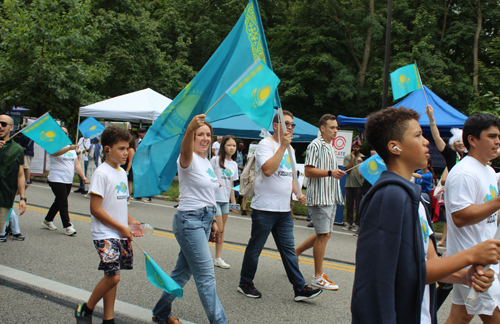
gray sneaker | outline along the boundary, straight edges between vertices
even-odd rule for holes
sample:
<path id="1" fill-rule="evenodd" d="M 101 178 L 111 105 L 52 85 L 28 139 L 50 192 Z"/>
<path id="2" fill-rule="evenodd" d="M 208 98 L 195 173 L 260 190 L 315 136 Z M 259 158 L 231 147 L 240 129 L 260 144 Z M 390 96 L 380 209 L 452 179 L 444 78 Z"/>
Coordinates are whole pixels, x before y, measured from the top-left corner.
<path id="1" fill-rule="evenodd" d="M 359 230 L 359 226 L 357 225 L 353 225 L 355 226 L 352 226 L 351 230 L 354 232 L 358 231 Z"/>
<path id="2" fill-rule="evenodd" d="M 344 231 L 348 231 L 352 229 L 353 226 L 349 224 L 347 225 L 343 228 Z"/>
<path id="3" fill-rule="evenodd" d="M 57 228 L 54 224 L 53 221 L 47 222 L 49 221 L 44 220 L 42 223 L 42 225 L 43 227 L 48 229 L 51 230 L 57 230 Z"/>

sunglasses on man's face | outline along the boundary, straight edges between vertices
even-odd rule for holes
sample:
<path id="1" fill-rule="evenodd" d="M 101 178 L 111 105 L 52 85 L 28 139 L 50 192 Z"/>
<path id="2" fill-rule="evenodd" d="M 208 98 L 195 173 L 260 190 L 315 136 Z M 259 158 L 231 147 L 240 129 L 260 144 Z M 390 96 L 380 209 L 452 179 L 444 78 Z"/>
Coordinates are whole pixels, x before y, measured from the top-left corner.
<path id="1" fill-rule="evenodd" d="M 13 125 L 6 122 L 0 122 L 0 126 L 4 128 L 8 126 L 9 125 Z"/>

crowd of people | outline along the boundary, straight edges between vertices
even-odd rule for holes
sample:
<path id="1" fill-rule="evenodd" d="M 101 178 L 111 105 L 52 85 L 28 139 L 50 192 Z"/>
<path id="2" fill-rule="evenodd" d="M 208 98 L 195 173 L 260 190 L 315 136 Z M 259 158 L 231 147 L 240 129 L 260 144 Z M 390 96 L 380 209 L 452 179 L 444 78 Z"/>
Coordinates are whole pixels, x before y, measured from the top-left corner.
<path id="1" fill-rule="evenodd" d="M 477 314 L 484 323 L 500 323 L 500 284 L 498 280 L 498 262 L 500 258 L 500 240 L 494 239 L 499 221 L 498 174 L 487 164 L 497 157 L 500 140 L 500 119 L 489 114 L 476 114 L 469 117 L 461 130 L 454 130 L 448 146 L 441 137 L 433 116 L 433 109 L 429 105 L 426 110 L 434 142 L 445 158 L 447 167 L 440 180 L 444 187 L 444 210 L 447 223 L 446 237 L 438 243 L 433 229 L 431 188 L 435 176 L 428 146 L 419 124 L 419 114 L 410 108 L 387 108 L 369 116 L 366 124 L 365 137 L 372 150 L 369 155 L 379 154 L 387 168 L 370 189 L 357 167 L 365 160 L 360 140 L 354 140 L 351 154 L 343 160 L 344 171 L 338 164 L 332 144 L 339 128 L 335 115 L 327 114 L 319 119 L 319 136 L 308 145 L 305 159 L 306 195 L 296 185 L 292 169 L 295 158 L 291 142 L 295 126 L 292 113 L 284 110 L 281 118 L 278 113 L 272 121 L 273 135 L 260 141 L 254 153 L 255 183 L 250 205 L 251 235 L 244 254 L 237 291 L 250 298 L 263 297 L 254 282 L 260 255 L 268 238 L 272 234 L 294 292 L 293 299 L 299 302 L 317 297 L 325 290 L 339 290 L 338 286 L 324 273 L 323 264 L 326 247 L 333 229 L 337 205 L 346 204 L 345 228 L 358 235 L 355 275 L 351 303 L 352 323 L 436 323 L 438 309 L 448 294 L 452 293 L 452 307 L 447 323 L 467 323 Z M 112 126 L 105 129 L 100 138 L 65 147 L 51 156 L 51 169 L 47 180 L 56 198 L 43 222 L 44 227 L 55 231 L 54 217 L 59 212 L 66 235 L 75 235 L 76 231 L 68 216 L 68 199 L 75 170 L 84 185 L 76 191 L 89 195 L 92 219 L 91 232 L 94 245 L 101 260 L 98 269 L 104 272 L 104 278 L 97 283 L 88 301 L 78 305 L 75 315 L 79 323 L 92 323 L 92 313 L 99 300 L 104 300 L 104 324 L 114 323 L 114 302 L 121 271 L 133 268 L 132 240 L 140 231 L 132 233 L 129 226 L 141 224 L 129 215 L 127 205 L 133 184 L 132 163 L 133 156 L 146 131 L 141 128 L 137 142 L 124 128 Z M 212 147 L 213 129 L 203 115 L 197 115 L 190 122 L 185 132 L 177 162 L 179 185 L 179 204 L 173 220 L 173 231 L 180 248 L 177 261 L 171 276 L 182 288 L 193 277 L 202 304 L 210 323 L 227 323 L 226 314 L 217 294 L 214 267 L 231 268 L 221 257 L 229 211 L 238 211 L 234 189 L 244 169 L 244 143 L 229 135 L 219 137 Z M 19 211 L 22 216 L 26 208 L 25 190 L 29 184 L 25 179 L 26 149 L 9 139 L 13 125 L 11 117 L 0 115 L 0 164 L 1 170 L 0 223 L 4 224 L 11 211 L 16 193 L 20 195 Z M 292 193 L 308 210 L 315 232 L 299 245 L 295 246 L 291 208 Z M 172 306 L 176 296 L 164 291 L 153 309 L 153 321 L 160 323 L 179 324 L 180 320 L 173 315 Z M 308 284 L 300 271 L 297 258 L 307 249 L 312 249 L 315 267 Z M 472 306 L 467 306 L 470 288 L 480 293 Z M 247 211 L 247 199 L 239 196 L 242 213 Z M 441 245 L 447 247 L 446 256 L 441 257 L 436 248 Z M 346 176 L 345 198 L 342 194 L 340 179 Z M 20 233 L 15 219 L 11 225 L 14 236 Z M 213 258 L 208 242 L 213 238 L 216 244 Z M 83 166 L 79 163 L 78 153 L 88 157 Z"/>

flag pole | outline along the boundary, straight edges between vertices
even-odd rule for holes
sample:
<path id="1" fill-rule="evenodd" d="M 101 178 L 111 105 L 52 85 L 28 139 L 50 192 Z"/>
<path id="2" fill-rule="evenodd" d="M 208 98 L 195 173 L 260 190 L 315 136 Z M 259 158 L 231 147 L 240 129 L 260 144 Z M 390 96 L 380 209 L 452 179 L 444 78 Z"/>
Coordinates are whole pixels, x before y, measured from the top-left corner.
<path id="1" fill-rule="evenodd" d="M 290 144 L 287 148 L 288 156 L 289 154 L 292 169 L 292 173 L 293 179 L 296 185 L 297 191 L 297 193 L 302 193 L 300 184 L 297 178 L 296 170 L 295 165 L 295 160 L 293 155 L 292 154 L 291 147 Z M 281 122 L 283 133 L 284 135 L 286 132 L 286 128 L 282 107 L 279 107 L 278 110 L 279 118 Z M 299 199 L 299 196 L 297 196 L 297 199 Z"/>
<path id="2" fill-rule="evenodd" d="M 354 169 L 359 167 L 361 164 L 359 164 L 357 165 L 352 167 L 346 170 L 345 172 L 348 172 Z"/>
<path id="3" fill-rule="evenodd" d="M 134 239 L 132 239 L 132 240 L 143 253 L 146 254 L 146 253 Z"/>
<path id="4" fill-rule="evenodd" d="M 422 89 L 424 94 L 424 96 L 426 103 L 426 107 L 428 104 L 428 102 L 424 86 L 422 82 L 422 81 L 418 67 L 416 60 L 415 61 L 415 65 L 417 66 L 417 70 L 420 83 L 422 85 Z"/>
<path id="5" fill-rule="evenodd" d="M 262 60 L 260 57 L 259 59 L 253 62 L 236 80 L 217 100 L 204 114 L 207 115 L 208 112 L 225 96 L 236 84 L 240 82 L 243 77 L 256 65 Z"/>

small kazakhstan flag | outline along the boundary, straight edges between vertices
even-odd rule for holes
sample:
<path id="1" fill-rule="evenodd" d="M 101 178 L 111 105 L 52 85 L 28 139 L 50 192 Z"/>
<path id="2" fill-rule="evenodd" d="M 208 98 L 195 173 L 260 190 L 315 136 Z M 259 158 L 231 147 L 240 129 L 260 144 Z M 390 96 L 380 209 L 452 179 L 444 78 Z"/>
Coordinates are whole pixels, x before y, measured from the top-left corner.
<path id="1" fill-rule="evenodd" d="M 387 170 L 386 166 L 381 157 L 377 154 L 375 154 L 362 163 L 359 167 L 359 170 L 363 177 L 373 185 L 378 179 L 383 171 Z"/>
<path id="2" fill-rule="evenodd" d="M 263 128 L 268 129 L 273 117 L 274 105 L 273 99 L 277 86 L 280 82 L 279 78 L 273 72 L 260 58 L 248 68 L 229 90 L 228 94 L 246 115 L 253 121 Z"/>
<path id="3" fill-rule="evenodd" d="M 179 284 L 164 272 L 148 254 L 144 252 L 145 257 L 146 261 L 146 266 L 147 276 L 152 285 L 156 287 L 164 290 L 168 293 L 174 295 L 179 298 L 183 298 L 183 291 Z"/>
<path id="4" fill-rule="evenodd" d="M 67 145 L 72 145 L 71 141 L 61 128 L 48 112 L 43 115 L 30 125 L 22 130 L 22 133 L 31 139 L 50 154 L 56 153 Z"/>
<path id="5" fill-rule="evenodd" d="M 93 117 L 88 117 L 78 125 L 78 127 L 80 131 L 85 138 L 92 138 L 97 136 L 103 132 L 105 128 L 105 127 Z"/>
<path id="6" fill-rule="evenodd" d="M 419 77 L 418 69 L 416 64 L 411 64 L 406 66 L 405 66 L 398 69 L 394 72 L 390 74 L 393 94 L 393 99 L 396 100 L 414 91 L 421 90 L 422 88 L 421 81 Z"/>

